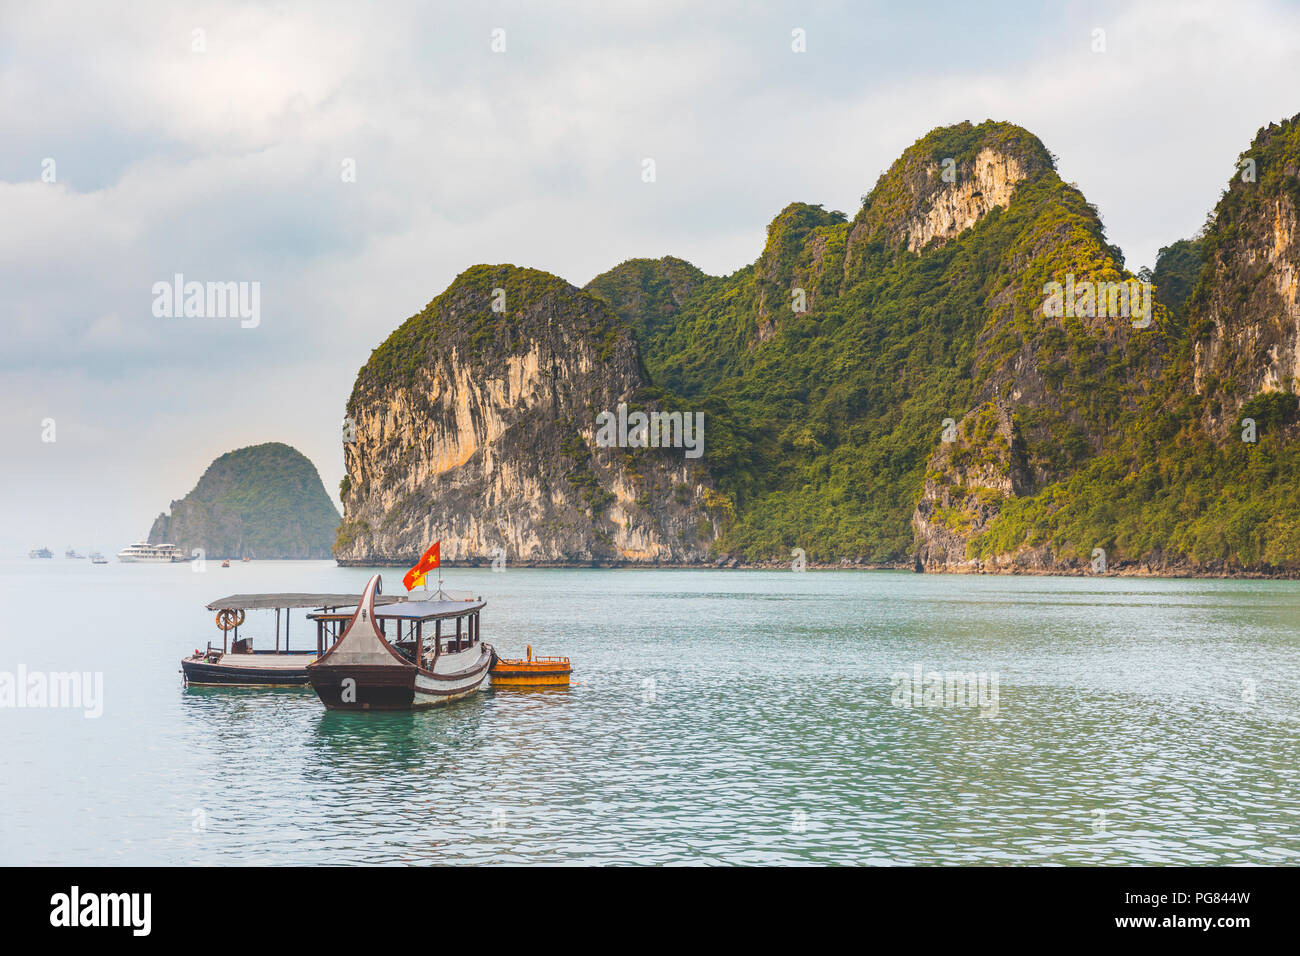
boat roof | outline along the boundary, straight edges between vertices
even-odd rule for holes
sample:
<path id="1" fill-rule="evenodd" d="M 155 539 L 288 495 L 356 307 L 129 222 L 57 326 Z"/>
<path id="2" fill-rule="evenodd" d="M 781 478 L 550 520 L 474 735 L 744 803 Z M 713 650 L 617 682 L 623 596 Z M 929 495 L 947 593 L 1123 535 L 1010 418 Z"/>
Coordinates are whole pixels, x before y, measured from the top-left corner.
<path id="1" fill-rule="evenodd" d="M 481 599 L 455 599 L 416 601 L 404 599 L 402 603 L 381 608 L 377 607 L 374 616 L 378 618 L 424 621 L 434 619 L 461 616 L 479 610 L 487 603 Z M 341 619 L 351 617 L 355 612 L 355 600 L 352 607 L 332 614 L 308 614 L 309 618 Z M 384 600 L 384 596 L 376 597 L 377 606 Z"/>
<path id="2" fill-rule="evenodd" d="M 445 600 L 407 601 L 399 605 L 387 607 L 382 610 L 376 610 L 375 616 L 383 618 L 395 618 L 413 620 L 426 620 L 443 617 L 460 616 L 481 609 L 487 603 L 481 599 Z"/>
<path id="3" fill-rule="evenodd" d="M 362 595 L 353 593 L 322 593 L 289 592 L 285 593 L 237 594 L 218 599 L 206 605 L 208 610 L 240 610 L 294 608 L 356 607 Z M 407 595 L 378 595 L 375 599 L 376 605 L 388 605 L 408 601 Z"/>

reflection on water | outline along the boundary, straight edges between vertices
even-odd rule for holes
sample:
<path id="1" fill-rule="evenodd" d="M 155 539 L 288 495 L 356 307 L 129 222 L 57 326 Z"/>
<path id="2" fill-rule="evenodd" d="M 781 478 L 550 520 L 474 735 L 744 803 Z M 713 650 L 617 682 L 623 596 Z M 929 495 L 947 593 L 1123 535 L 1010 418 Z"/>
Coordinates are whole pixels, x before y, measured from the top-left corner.
<path id="1" fill-rule="evenodd" d="M 572 688 L 495 688 L 437 711 L 364 714 L 324 711 L 310 689 L 182 688 L 176 662 L 212 627 L 202 604 L 217 596 L 203 575 L 109 567 L 109 575 L 77 582 L 17 565 L 0 577 L 18 617 L 0 649 L 0 668 L 92 669 L 104 672 L 104 717 L 33 708 L 1 711 L 0 755 L 11 772 L 0 778 L 0 862 L 71 863 L 497 862 L 772 863 L 1300 863 L 1295 811 L 1300 720 L 1300 586 L 1295 583 L 915 576 L 911 574 L 555 571 L 448 572 L 489 599 L 483 635 L 512 657 L 529 642 L 539 654 L 569 654 L 576 668 Z M 955 706 L 895 706 L 893 675 L 921 669 L 998 675 L 996 714 Z M 367 572 L 315 563 L 277 562 L 237 570 L 224 590 L 338 590 L 359 586 Z M 95 636 L 31 616 L 42 600 L 70 594 L 84 602 Z M 148 624 L 112 610 L 138 601 L 154 608 Z"/>

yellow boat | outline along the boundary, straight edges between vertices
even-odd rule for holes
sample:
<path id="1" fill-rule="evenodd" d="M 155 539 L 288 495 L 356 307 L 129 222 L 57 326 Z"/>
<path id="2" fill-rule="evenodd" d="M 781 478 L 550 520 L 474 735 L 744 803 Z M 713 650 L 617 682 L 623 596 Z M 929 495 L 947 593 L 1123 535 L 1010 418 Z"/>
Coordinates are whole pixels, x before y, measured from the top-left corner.
<path id="1" fill-rule="evenodd" d="M 492 686 L 518 686 L 569 685 L 571 672 L 570 660 L 566 657 L 534 657 L 529 644 L 526 659 L 508 659 L 495 657 L 490 672 Z"/>

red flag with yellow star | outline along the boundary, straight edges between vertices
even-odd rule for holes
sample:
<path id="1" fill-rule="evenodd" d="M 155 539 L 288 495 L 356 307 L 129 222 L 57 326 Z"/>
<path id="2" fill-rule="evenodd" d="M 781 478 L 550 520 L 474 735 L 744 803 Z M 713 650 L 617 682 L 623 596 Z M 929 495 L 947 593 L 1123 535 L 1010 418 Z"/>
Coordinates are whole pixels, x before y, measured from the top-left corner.
<path id="1" fill-rule="evenodd" d="M 403 583 L 408 591 L 420 584 L 424 584 L 427 572 L 440 567 L 440 540 L 434 543 L 424 554 L 416 565 L 407 572 L 403 579 Z"/>

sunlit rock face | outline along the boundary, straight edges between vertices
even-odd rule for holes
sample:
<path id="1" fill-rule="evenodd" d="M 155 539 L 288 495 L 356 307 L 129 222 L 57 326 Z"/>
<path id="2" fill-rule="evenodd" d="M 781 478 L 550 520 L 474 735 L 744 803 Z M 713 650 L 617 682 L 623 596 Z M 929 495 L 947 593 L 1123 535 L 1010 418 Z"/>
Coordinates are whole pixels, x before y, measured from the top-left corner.
<path id="1" fill-rule="evenodd" d="M 348 406 L 344 452 L 347 475 L 341 492 L 346 513 L 334 553 L 345 564 L 399 563 L 412 559 L 437 539 L 446 561 L 501 561 L 507 564 L 690 563 L 703 560 L 718 530 L 702 505 L 713 484 L 700 458 L 688 458 L 683 448 L 602 447 L 597 444 L 598 416 L 625 403 L 653 408 L 632 330 L 616 318 L 602 301 L 546 273 L 507 266 L 478 266 L 466 271 L 422 312 L 392 334 L 361 371 Z"/>
<path id="2" fill-rule="evenodd" d="M 1200 394 L 1209 389 L 1223 398 L 1210 424 L 1225 427 L 1232 424 L 1241 405 L 1259 392 L 1300 392 L 1300 245 L 1297 241 L 1297 204 L 1289 193 L 1257 198 L 1249 191 L 1250 183 L 1234 183 L 1232 190 L 1241 190 L 1255 215 L 1240 214 L 1233 243 L 1221 243 L 1212 261 L 1210 279 L 1204 294 L 1192 305 L 1197 316 L 1204 318 L 1207 334 L 1195 344 L 1195 388 Z M 1300 175 L 1300 164 L 1293 160 L 1283 172 L 1294 180 Z"/>
<path id="3" fill-rule="evenodd" d="M 993 208 L 1007 206 L 1016 187 L 1026 176 L 1026 166 L 1020 159 L 985 148 L 978 153 L 972 173 L 963 181 L 952 184 L 952 188 L 935 192 L 929 205 L 922 214 L 906 223 L 903 230 L 908 250 L 915 251 L 937 241 L 942 242 L 956 237 L 975 224 Z M 933 174 L 941 177 L 941 171 L 936 169 Z"/>

